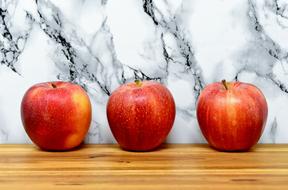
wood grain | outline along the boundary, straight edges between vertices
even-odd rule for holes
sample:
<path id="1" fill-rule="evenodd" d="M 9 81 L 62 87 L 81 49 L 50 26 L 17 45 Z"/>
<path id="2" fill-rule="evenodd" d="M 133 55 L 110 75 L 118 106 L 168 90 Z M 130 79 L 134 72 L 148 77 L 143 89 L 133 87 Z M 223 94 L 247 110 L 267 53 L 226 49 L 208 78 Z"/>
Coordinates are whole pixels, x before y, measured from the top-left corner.
<path id="1" fill-rule="evenodd" d="M 68 152 L 44 152 L 39 150 L 32 145 L 0 145 L 0 189 L 93 189 L 147 189 L 151 188 L 156 189 L 239 189 L 288 189 L 288 145 L 257 145 L 254 149 L 249 152 L 228 153 L 215 151 L 206 145 L 164 145 L 156 151 L 144 153 L 138 152 L 129 152 L 119 149 L 117 145 L 84 145 L 79 149 Z"/>

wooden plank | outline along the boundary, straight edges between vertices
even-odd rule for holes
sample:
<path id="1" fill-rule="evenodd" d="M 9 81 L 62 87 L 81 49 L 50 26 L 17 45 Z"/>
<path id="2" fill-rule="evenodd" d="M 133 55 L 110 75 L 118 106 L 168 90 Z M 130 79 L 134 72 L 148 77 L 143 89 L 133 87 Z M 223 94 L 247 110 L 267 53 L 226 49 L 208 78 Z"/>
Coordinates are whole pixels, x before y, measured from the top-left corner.
<path id="1" fill-rule="evenodd" d="M 65 152 L 47 152 L 41 151 L 32 145 L 0 145 L 0 189 L 93 189 L 146 189 L 150 188 L 157 189 L 248 189 L 288 189 L 288 145 L 266 145 L 258 145 L 252 150 L 248 152 L 229 153 L 225 152 L 218 152 L 210 148 L 206 145 L 164 145 L 156 151 L 143 153 L 144 152 L 129 152 L 121 150 L 117 145 L 85 145 L 76 150 Z"/>

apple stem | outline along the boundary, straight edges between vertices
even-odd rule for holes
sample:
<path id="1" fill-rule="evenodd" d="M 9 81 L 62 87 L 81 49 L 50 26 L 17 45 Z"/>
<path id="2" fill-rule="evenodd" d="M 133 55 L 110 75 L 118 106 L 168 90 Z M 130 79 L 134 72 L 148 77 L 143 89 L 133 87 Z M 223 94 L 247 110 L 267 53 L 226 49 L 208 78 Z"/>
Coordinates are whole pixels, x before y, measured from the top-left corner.
<path id="1" fill-rule="evenodd" d="M 139 88 L 142 84 L 141 80 L 137 79 L 134 81 Z"/>
<path id="2" fill-rule="evenodd" d="M 224 86 L 227 91 L 228 89 L 228 85 L 225 79 L 224 80 L 223 78 L 222 83 Z"/>
<path id="3" fill-rule="evenodd" d="M 51 86 L 54 88 L 56 88 L 56 85 L 53 83 L 51 83 Z"/>

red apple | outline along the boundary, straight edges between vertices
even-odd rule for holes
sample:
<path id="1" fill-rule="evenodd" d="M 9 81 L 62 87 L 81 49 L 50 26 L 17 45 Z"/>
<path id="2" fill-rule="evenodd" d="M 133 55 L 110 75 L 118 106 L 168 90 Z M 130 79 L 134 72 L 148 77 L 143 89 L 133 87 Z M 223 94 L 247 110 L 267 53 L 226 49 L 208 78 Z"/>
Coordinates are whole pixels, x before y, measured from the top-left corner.
<path id="1" fill-rule="evenodd" d="M 216 149 L 224 151 L 245 151 L 249 149 L 258 142 L 266 123 L 268 111 L 266 100 L 263 94 L 258 88 L 251 84 L 239 82 L 227 82 L 224 80 L 220 82 L 213 83 L 205 87 L 198 100 L 197 109 L 197 117 L 200 128 L 204 136 L 210 145 Z"/>
<path id="2" fill-rule="evenodd" d="M 21 106 L 21 112 L 22 122 L 27 133 L 31 140 L 42 149 L 47 150 L 69 150 L 81 144 L 89 128 L 91 121 L 91 105 L 89 97 L 83 89 L 78 85 L 66 82 L 59 82 L 50 82 L 37 84 L 31 87 L 26 93 L 23 98 Z"/>
<path id="3" fill-rule="evenodd" d="M 108 120 L 112 133 L 119 144 L 123 149 L 135 151 L 148 151 L 156 148 L 165 140 L 173 125 L 175 117 L 175 104 L 172 96 L 168 89 L 158 82 L 152 81 L 142 81 L 136 80 L 135 82 L 124 84 L 114 91 L 110 97 L 107 106 L 107 114 Z"/>

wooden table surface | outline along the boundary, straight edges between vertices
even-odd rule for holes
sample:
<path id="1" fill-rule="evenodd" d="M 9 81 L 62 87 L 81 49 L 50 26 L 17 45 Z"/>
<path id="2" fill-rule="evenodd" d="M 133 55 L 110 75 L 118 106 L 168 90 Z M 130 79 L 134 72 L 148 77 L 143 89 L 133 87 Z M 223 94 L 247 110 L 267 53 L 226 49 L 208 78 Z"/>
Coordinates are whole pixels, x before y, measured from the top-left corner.
<path id="1" fill-rule="evenodd" d="M 218 152 L 210 148 L 206 145 L 164 145 L 156 151 L 143 153 L 139 152 L 129 152 L 119 149 L 117 145 L 84 145 L 80 149 L 68 152 L 48 152 L 40 151 L 32 145 L 0 145 L 0 189 L 35 189 L 39 190 L 52 189 L 130 189 L 134 190 L 151 188 L 156 189 L 224 189 L 288 189 L 288 145 L 257 145 L 254 149 L 249 152 L 232 153 Z"/>

